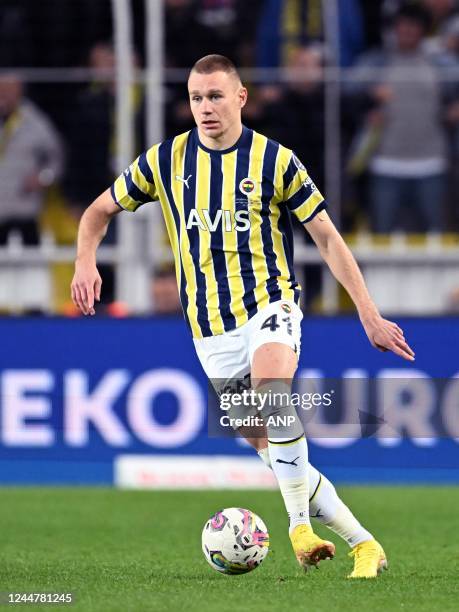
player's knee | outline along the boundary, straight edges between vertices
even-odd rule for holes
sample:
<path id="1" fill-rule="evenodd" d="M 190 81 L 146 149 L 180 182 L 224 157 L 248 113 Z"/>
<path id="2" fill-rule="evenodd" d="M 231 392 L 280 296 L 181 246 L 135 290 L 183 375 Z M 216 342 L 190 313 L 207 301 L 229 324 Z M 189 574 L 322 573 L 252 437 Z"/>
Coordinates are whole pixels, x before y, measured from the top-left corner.
<path id="1" fill-rule="evenodd" d="M 297 367 L 297 357 L 293 349 L 289 345 L 278 343 L 267 343 L 257 348 L 253 356 L 251 369 L 252 377 L 252 382 L 256 384 L 257 380 L 265 378 L 281 378 L 292 379 Z"/>

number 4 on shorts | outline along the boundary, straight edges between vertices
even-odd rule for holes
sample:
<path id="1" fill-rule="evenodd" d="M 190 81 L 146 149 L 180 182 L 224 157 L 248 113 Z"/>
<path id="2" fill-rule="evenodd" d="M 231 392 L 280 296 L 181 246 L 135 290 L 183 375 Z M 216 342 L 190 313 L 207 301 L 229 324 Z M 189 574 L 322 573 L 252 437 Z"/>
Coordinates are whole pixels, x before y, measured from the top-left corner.
<path id="1" fill-rule="evenodd" d="M 273 315 L 266 319 L 260 329 L 262 329 L 269 328 L 272 332 L 277 331 L 275 330 L 281 326 L 277 323 L 277 314 L 273 314 Z"/>

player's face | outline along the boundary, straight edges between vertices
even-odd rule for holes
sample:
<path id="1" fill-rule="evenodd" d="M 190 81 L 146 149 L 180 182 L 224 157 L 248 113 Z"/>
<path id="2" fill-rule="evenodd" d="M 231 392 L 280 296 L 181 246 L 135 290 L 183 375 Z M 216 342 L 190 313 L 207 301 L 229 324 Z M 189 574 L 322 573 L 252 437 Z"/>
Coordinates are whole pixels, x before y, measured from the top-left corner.
<path id="1" fill-rule="evenodd" d="M 240 136 L 241 124 L 241 110 L 247 99 L 247 91 L 236 76 L 220 71 L 208 74 L 191 73 L 188 83 L 191 110 L 201 136 L 207 139 L 222 141 Z"/>

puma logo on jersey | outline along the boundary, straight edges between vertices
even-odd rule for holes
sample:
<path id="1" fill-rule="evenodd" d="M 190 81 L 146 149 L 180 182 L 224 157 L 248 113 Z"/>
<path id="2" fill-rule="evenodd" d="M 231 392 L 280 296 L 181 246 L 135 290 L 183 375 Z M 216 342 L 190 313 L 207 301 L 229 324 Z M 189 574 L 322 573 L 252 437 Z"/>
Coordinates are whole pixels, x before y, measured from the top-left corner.
<path id="1" fill-rule="evenodd" d="M 184 184 L 187 188 L 188 189 L 189 189 L 189 185 L 188 182 L 192 176 L 191 173 L 186 179 L 183 177 L 179 175 L 176 175 L 175 178 L 177 180 Z"/>
<path id="2" fill-rule="evenodd" d="M 220 223 L 225 232 L 230 232 L 234 230 L 240 232 L 250 230 L 249 210 L 239 210 L 234 213 L 232 211 L 219 209 L 212 219 L 209 209 L 191 209 L 186 224 L 186 229 L 189 230 L 196 226 L 203 231 L 215 232 L 219 229 Z"/>

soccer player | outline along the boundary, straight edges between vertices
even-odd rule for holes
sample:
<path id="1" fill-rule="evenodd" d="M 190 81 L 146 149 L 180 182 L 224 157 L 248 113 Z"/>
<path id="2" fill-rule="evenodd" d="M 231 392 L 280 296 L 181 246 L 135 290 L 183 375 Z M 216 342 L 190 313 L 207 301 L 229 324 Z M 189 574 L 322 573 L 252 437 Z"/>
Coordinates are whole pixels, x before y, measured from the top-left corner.
<path id="1" fill-rule="evenodd" d="M 326 204 L 303 165 L 291 150 L 242 125 L 241 113 L 248 95 L 232 62 L 223 56 L 211 55 L 200 59 L 191 70 L 188 82 L 190 104 L 197 128 L 156 145 L 140 155 L 118 179 L 88 207 L 81 219 L 74 279 L 71 288 L 73 300 L 84 314 L 94 315 L 95 300 L 100 300 L 101 280 L 96 265 L 96 251 L 111 218 L 122 210 L 134 211 L 146 202 L 160 201 L 175 259 L 177 280 L 185 319 L 191 331 L 199 359 L 210 380 L 229 380 L 250 374 L 252 387 L 263 393 L 271 380 L 288 389 L 297 367 L 301 332 L 300 288 L 295 279 L 293 267 L 293 244 L 290 214 L 294 214 L 312 236 L 325 262 L 353 299 L 371 345 L 413 361 L 414 355 L 398 325 L 382 318 L 369 295 L 356 262 L 326 212 Z M 254 437 L 252 430 L 239 429 L 276 475 L 289 517 L 289 534 L 297 560 L 304 569 L 334 555 L 334 545 L 312 532 L 310 513 L 346 540 L 352 549 L 354 568 L 351 577 L 375 577 L 387 561 L 382 547 L 354 516 L 338 496 L 332 484 L 308 463 L 307 443 L 297 421 L 292 429 L 275 424 L 267 426 L 264 437 Z M 269 415 L 291 414 L 293 409 L 289 404 L 271 406 Z"/>

